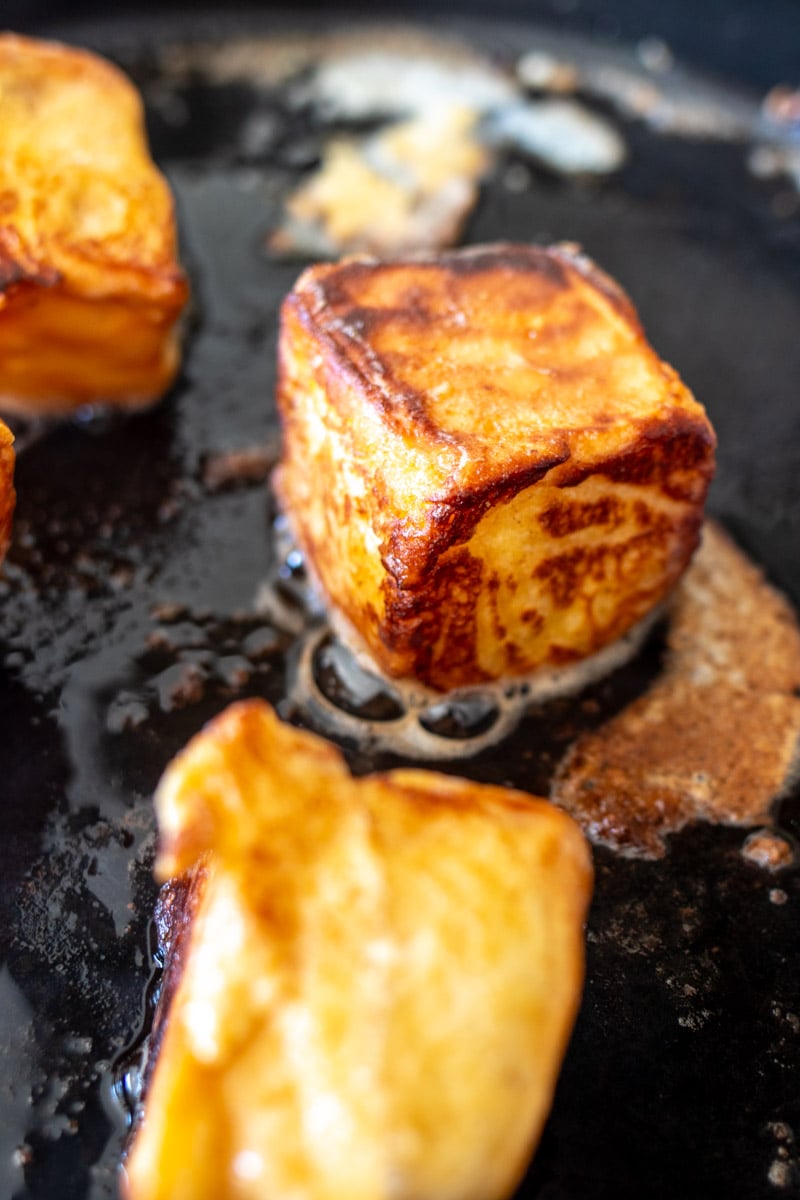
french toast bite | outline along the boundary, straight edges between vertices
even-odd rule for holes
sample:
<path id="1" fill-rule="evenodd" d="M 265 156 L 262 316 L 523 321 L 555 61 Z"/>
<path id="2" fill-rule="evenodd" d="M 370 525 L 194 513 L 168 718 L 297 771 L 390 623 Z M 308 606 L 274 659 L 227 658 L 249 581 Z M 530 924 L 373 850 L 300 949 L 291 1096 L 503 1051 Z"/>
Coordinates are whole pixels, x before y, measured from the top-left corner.
<path id="1" fill-rule="evenodd" d="M 178 982 L 165 978 L 161 994 L 172 1002 L 156 1020 L 157 1053 L 126 1173 L 129 1200 L 451 1200 L 493 1200 L 508 1195 L 519 1180 L 545 1120 L 579 1000 L 583 971 L 582 925 L 591 891 L 591 863 L 583 836 L 565 813 L 528 795 L 417 770 L 400 770 L 355 780 L 338 750 L 315 736 L 283 725 L 262 701 L 234 705 L 190 743 L 167 770 L 156 799 L 161 835 L 157 874 L 190 872 L 189 911 L 167 895 L 176 941 L 167 951 L 167 971 L 177 963 Z"/>
<path id="2" fill-rule="evenodd" d="M 658 604 L 682 573 L 697 545 L 707 489 L 713 473 L 715 438 L 706 414 L 675 373 L 648 344 L 631 302 L 616 284 L 573 246 L 539 247 L 501 244 L 397 261 L 355 259 L 309 268 L 283 303 L 278 396 L 284 429 L 284 452 L 275 485 L 298 544 L 349 637 L 389 676 L 414 680 L 441 691 L 584 659 L 622 635 Z"/>
<path id="3" fill-rule="evenodd" d="M 107 403 L 130 408 L 150 404 L 163 394 L 180 365 L 176 323 L 188 296 L 187 283 L 176 257 L 176 235 L 172 198 L 166 183 L 149 156 L 141 102 L 135 88 L 119 70 L 91 53 L 6 33 L 0 39 L 0 408 L 29 416 L 69 412 L 84 404 Z"/>
<path id="4" fill-rule="evenodd" d="M 15 494 L 13 482 L 15 457 L 13 447 L 14 438 L 10 431 L 4 423 L 0 420 L 0 565 L 4 558 L 10 541 L 12 521 L 15 504 Z"/>

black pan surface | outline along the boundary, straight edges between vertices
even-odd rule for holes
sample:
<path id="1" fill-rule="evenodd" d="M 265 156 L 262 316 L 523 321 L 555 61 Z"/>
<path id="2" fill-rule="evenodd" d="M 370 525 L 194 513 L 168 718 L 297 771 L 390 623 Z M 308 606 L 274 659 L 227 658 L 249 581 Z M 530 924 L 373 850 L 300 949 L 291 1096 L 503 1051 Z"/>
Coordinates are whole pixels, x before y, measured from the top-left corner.
<path id="1" fill-rule="evenodd" d="M 281 93 L 193 78 L 178 85 L 160 72 L 157 48 L 198 34 L 194 16 L 67 24 L 54 31 L 117 57 L 144 89 L 154 152 L 174 186 L 195 305 L 182 377 L 162 406 L 124 421 L 104 418 L 20 434 L 15 541 L 0 583 L 0 1191 L 9 1200 L 106 1200 L 117 1195 L 116 1171 L 125 1135 L 124 1111 L 113 1095 L 141 1027 L 152 966 L 148 930 L 154 900 L 152 790 L 167 761 L 202 723 L 236 696 L 263 695 L 284 710 L 292 638 L 255 612 L 254 597 L 276 564 L 271 509 L 263 479 L 221 482 L 208 467 L 220 453 L 258 445 L 273 454 L 277 436 L 273 396 L 277 308 L 302 264 L 273 262 L 262 249 L 287 188 L 319 150 L 321 132 L 310 119 L 290 112 Z M 597 884 L 588 933 L 588 975 L 583 1004 L 543 1142 L 520 1192 L 527 1200 L 775 1197 L 800 1191 L 800 985 L 797 868 L 772 875 L 741 858 L 744 831 L 696 826 L 672 838 L 667 856 L 654 864 L 596 852 Z M 590 186 L 534 170 L 525 189 L 509 188 L 504 166 L 487 183 L 464 240 L 576 240 L 630 291 L 653 342 L 706 404 L 719 435 L 719 469 L 709 507 L 778 584 L 800 603 L 800 199 L 787 180 L 759 181 L 747 170 L 743 145 L 665 137 L 617 117 L 632 152 L 621 174 Z M 451 769 L 479 778 L 545 791 L 553 762 L 583 722 L 599 719 L 646 685 L 658 663 L 658 638 L 632 666 L 593 691 L 594 706 L 560 703 L 530 715 L 507 743 Z M 511 57 L 538 42 L 535 26 L 477 19 L 460 23 L 460 32 L 484 50 Z M 304 27 L 301 17 L 233 14 L 205 28 L 219 39 L 248 28 Z M 242 130 L 255 112 L 269 115 L 275 130 L 267 148 L 249 149 Z M 800 790 L 781 803 L 778 824 L 791 838 L 800 835 Z M 359 772 L 389 761 L 348 744 L 350 760 Z"/>

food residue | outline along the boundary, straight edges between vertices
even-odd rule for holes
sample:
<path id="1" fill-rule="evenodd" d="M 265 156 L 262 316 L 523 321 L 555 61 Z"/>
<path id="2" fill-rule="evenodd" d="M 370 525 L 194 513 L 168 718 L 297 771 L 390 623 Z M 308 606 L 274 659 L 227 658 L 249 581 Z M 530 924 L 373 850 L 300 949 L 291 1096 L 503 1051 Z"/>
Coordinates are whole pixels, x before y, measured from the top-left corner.
<path id="1" fill-rule="evenodd" d="M 363 251 L 387 254 L 455 244 L 477 199 L 479 182 L 489 163 L 489 155 L 475 137 L 476 112 L 464 107 L 448 107 L 396 124 L 365 138 L 334 138 L 326 147 L 321 167 L 302 182 L 286 201 L 284 222 L 272 235 L 268 244 L 275 253 L 333 257 L 342 252 Z"/>
<path id="2" fill-rule="evenodd" d="M 768 828 L 753 831 L 746 839 L 742 848 L 742 856 L 754 865 L 767 869 L 774 872 L 792 864 L 794 860 L 794 852 L 791 844 L 785 836 Z"/>
<path id="3" fill-rule="evenodd" d="M 716 525 L 707 524 L 701 549 L 677 590 L 670 609 L 666 656 L 662 673 L 649 690 L 601 728 L 578 739 L 557 769 L 551 797 L 575 816 L 594 841 L 635 856 L 662 857 L 665 836 L 698 819 L 739 826 L 767 822 L 773 804 L 794 777 L 800 731 L 800 631 L 791 604 L 765 581 L 763 574 Z"/>

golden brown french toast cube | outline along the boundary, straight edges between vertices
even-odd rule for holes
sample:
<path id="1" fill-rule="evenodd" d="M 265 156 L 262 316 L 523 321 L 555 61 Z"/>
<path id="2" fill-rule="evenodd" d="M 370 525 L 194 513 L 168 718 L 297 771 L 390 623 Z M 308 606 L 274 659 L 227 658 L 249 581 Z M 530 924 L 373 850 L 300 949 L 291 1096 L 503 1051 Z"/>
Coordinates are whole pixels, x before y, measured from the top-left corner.
<path id="1" fill-rule="evenodd" d="M 308 269 L 283 304 L 278 395 L 286 439 L 276 486 L 299 546 L 349 637 L 367 651 L 386 673 L 444 690 L 566 663 L 588 656 L 623 634 L 656 605 L 680 576 L 697 544 L 705 496 L 713 472 L 715 437 L 704 411 L 675 373 L 648 344 L 631 302 L 616 284 L 573 246 L 540 247 L 500 244 L 399 261 L 352 259 Z"/>
<path id="2" fill-rule="evenodd" d="M 13 482 L 15 457 L 13 447 L 14 438 L 10 431 L 4 423 L 0 420 L 0 565 L 5 555 L 10 541 L 12 521 L 15 504 L 15 493 Z"/>
<path id="3" fill-rule="evenodd" d="M 100 402 L 129 407 L 148 405 L 163 395 L 180 365 L 176 323 L 187 298 L 187 283 L 176 257 L 176 236 L 172 196 L 148 153 L 141 101 L 134 87 L 119 70 L 91 53 L 8 33 L 0 39 L 0 408 L 29 415 L 68 412 L 82 405 Z"/>
<path id="4" fill-rule="evenodd" d="M 201 881 L 189 939 L 127 1169 L 127 1195 L 141 1200 L 500 1200 L 518 1183 L 545 1119 L 579 1000 L 583 971 L 582 925 L 591 889 L 591 861 L 578 827 L 555 807 L 524 794 L 417 770 L 402 770 L 355 780 L 336 749 L 314 735 L 284 726 L 262 701 L 235 704 L 189 744 L 168 769 L 156 797 L 161 840 L 157 869 L 162 878 L 193 870 Z"/>

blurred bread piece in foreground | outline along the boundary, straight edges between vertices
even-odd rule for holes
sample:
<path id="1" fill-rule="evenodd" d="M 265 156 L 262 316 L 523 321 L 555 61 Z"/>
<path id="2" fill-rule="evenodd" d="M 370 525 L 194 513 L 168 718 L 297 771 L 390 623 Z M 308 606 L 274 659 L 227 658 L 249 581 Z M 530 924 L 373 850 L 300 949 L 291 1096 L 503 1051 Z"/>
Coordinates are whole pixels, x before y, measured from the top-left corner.
<path id="1" fill-rule="evenodd" d="M 0 420 L 0 565 L 4 558 L 10 541 L 12 521 L 15 504 L 15 492 L 13 484 L 15 457 L 13 446 L 14 439 L 9 429 Z"/>
<path id="2" fill-rule="evenodd" d="M 583 971 L 582 927 L 591 889 L 591 865 L 585 841 L 570 818 L 546 802 L 515 792 L 412 769 L 353 779 L 339 751 L 314 735 L 281 724 L 267 704 L 251 700 L 232 707 L 192 741 L 167 770 L 156 797 L 161 836 L 157 870 L 162 879 L 187 870 L 196 877 L 188 947 L 180 949 L 177 987 L 165 978 L 162 996 L 171 996 L 138 1133 L 126 1168 L 130 1200 L 230 1200 L 492 1200 L 509 1195 L 521 1177 L 545 1120 L 579 1000 Z"/>
<path id="3" fill-rule="evenodd" d="M 278 397 L 284 426 L 284 455 L 275 483 L 299 547 L 348 634 L 391 677 L 413 679 L 440 691 L 575 662 L 612 643 L 654 608 L 679 578 L 697 545 L 706 493 L 713 473 L 715 437 L 705 413 L 672 369 L 649 347 L 631 302 L 617 285 L 574 247 L 497 244 L 391 261 L 357 258 L 307 269 L 283 304 Z"/>
<path id="4" fill-rule="evenodd" d="M 29 416 L 69 412 L 82 405 L 104 403 L 131 408 L 151 404 L 164 393 L 178 369 L 180 356 L 176 325 L 189 291 L 177 258 L 173 201 L 167 185 L 148 154 L 141 99 L 122 72 L 92 53 L 6 33 L 0 39 L 0 408 Z"/>

